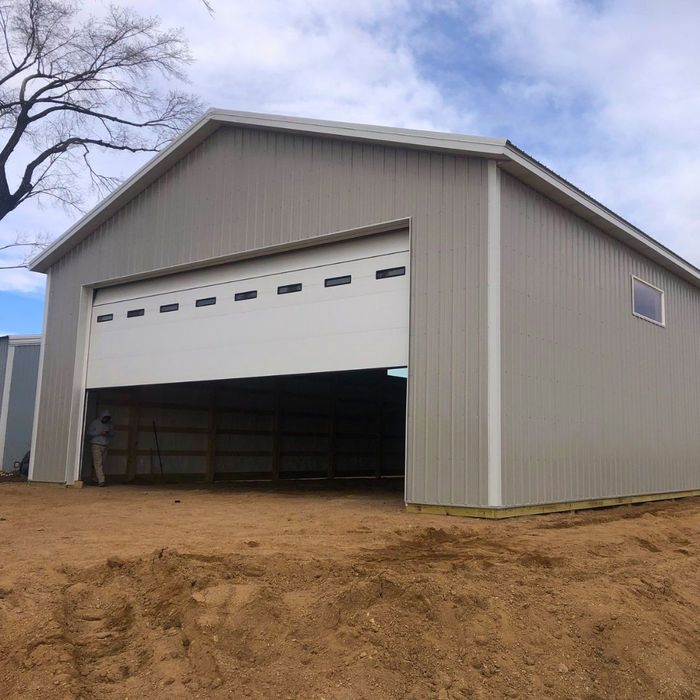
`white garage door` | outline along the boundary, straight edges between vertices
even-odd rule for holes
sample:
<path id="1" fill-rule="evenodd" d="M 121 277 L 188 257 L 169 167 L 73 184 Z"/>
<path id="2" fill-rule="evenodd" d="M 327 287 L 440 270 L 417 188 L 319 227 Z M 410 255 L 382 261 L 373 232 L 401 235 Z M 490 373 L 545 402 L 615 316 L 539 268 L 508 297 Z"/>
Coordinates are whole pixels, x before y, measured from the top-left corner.
<path id="1" fill-rule="evenodd" d="M 91 324 L 87 387 L 94 388 L 399 366 L 408 364 L 409 261 L 407 232 L 403 231 L 348 241 L 101 289 L 96 293 Z"/>

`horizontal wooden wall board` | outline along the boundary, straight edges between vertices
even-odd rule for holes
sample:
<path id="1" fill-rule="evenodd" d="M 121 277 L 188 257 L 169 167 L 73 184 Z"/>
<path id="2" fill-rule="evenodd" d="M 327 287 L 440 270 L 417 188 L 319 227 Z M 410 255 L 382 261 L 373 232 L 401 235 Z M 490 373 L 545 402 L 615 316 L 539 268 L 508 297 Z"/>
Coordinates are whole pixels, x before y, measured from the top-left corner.
<path id="1" fill-rule="evenodd" d="M 245 379 L 239 394 L 257 397 L 253 408 L 221 406 L 222 393 L 229 398 L 240 390 L 230 382 L 209 382 L 167 387 L 169 397 L 179 397 L 178 402 L 156 400 L 162 390 L 159 386 L 103 390 L 96 393 L 96 412 L 108 406 L 113 412 L 115 433 L 107 458 L 107 475 L 141 480 L 149 475 L 161 479 L 161 461 L 164 474 L 196 473 L 205 481 L 252 474 L 262 478 L 305 478 L 310 475 L 327 477 L 374 476 L 379 477 L 403 474 L 405 457 L 405 383 L 387 380 L 385 370 L 355 373 L 362 391 L 373 393 L 359 400 L 345 400 L 350 381 L 326 376 L 320 382 L 312 375 L 259 380 L 259 384 Z M 187 459 L 196 461 L 196 468 L 187 470 Z M 316 393 L 304 389 L 306 380 Z M 364 379 L 368 374 L 374 378 L 370 384 Z M 314 408 L 303 411 L 299 405 Z M 197 399 L 197 403 L 190 403 L 190 397 Z"/>

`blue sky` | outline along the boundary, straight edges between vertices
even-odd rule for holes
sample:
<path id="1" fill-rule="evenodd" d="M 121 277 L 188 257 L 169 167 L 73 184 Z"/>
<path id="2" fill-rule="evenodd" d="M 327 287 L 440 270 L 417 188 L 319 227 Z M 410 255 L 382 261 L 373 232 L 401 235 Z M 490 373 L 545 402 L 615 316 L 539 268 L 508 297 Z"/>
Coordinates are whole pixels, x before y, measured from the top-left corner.
<path id="1" fill-rule="evenodd" d="M 696 265 L 700 265 L 698 180 L 700 175 L 700 46 L 694 31 L 700 24 L 700 3 L 688 0 L 500 0 L 420 0 L 260 0 L 253 2 L 214 0 L 216 14 L 213 20 L 197 0 L 139 0 L 138 10 L 160 15 L 165 25 L 185 27 L 195 61 L 190 70 L 191 87 L 208 106 L 506 137 Z M 0 271 L 0 333 L 40 332 L 42 319 L 43 276 L 22 271 Z M 32 202 L 0 222 L 0 244 L 20 233 L 58 235 L 80 215 Z M 126 177 L 144 162 L 144 157 L 112 157 L 102 161 L 109 173 Z M 101 0 L 86 0 L 87 10 L 99 13 L 105 5 Z"/>

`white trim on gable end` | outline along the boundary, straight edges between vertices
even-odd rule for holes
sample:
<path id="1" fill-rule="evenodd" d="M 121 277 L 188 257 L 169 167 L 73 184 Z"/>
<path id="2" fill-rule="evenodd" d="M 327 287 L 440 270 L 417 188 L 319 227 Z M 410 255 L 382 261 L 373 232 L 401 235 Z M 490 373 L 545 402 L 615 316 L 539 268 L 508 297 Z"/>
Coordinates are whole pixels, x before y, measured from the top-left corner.
<path id="1" fill-rule="evenodd" d="M 457 154 L 499 161 L 502 169 L 583 218 L 610 235 L 618 239 L 694 285 L 700 288 L 700 270 L 574 186 L 505 139 L 490 138 L 292 117 L 216 109 L 212 109 L 139 170 L 79 221 L 31 261 L 30 270 L 44 273 L 69 250 L 75 246 L 219 128 L 226 126 L 279 131 L 314 136 Z"/>

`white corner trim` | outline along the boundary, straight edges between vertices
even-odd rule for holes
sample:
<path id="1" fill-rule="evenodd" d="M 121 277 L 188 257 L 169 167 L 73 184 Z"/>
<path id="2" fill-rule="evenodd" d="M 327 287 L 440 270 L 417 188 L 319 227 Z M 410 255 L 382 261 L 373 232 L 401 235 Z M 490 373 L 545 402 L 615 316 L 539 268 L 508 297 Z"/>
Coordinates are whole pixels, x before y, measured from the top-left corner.
<path id="1" fill-rule="evenodd" d="M 94 291 L 92 287 L 82 286 L 80 296 L 77 334 L 72 385 L 72 391 L 65 464 L 65 484 L 71 484 L 80 479 L 80 474 L 83 451 L 83 436 L 86 400 L 86 382 L 93 297 Z"/>
<path id="2" fill-rule="evenodd" d="M 3 392 L 0 403 L 0 470 L 4 469 L 4 457 L 8 416 L 11 391 L 15 346 L 13 345 L 8 345 L 3 386 Z"/>
<path id="3" fill-rule="evenodd" d="M 501 188 L 500 171 L 496 160 L 489 160 L 487 167 L 487 341 L 487 440 L 488 469 L 487 476 L 489 506 L 498 507 L 502 505 L 501 421 Z"/>
<path id="4" fill-rule="evenodd" d="M 46 344 L 42 339 L 40 350 L 36 392 L 35 397 L 34 412 L 30 452 L 30 461 L 28 473 L 28 480 L 32 481 L 34 472 L 36 448 L 41 398 L 42 388 L 42 378 L 45 359 L 45 348 Z M 47 332 L 47 327 L 49 312 L 51 281 L 51 272 L 47 271 L 46 278 L 45 297 L 42 333 L 45 336 Z"/>

